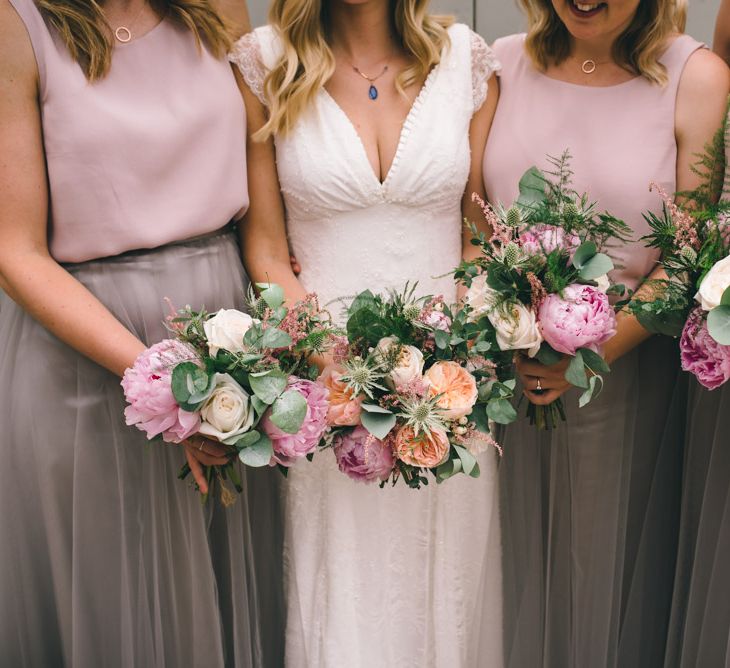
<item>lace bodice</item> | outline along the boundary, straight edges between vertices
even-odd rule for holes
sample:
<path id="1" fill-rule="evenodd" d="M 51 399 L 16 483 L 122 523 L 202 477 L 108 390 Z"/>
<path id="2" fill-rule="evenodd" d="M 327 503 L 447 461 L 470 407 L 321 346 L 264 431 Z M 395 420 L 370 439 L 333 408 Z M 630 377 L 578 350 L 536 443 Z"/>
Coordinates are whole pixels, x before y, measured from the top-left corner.
<path id="1" fill-rule="evenodd" d="M 330 298 L 347 295 L 365 285 L 376 290 L 420 277 L 423 288 L 453 290 L 451 280 L 431 281 L 431 277 L 448 273 L 459 262 L 461 227 L 460 204 L 470 166 L 469 125 L 473 114 L 485 99 L 488 79 L 499 66 L 490 48 L 464 24 L 450 27 L 451 44 L 436 67 L 431 70 L 403 125 L 392 166 L 382 183 L 374 174 L 357 131 L 342 109 L 324 88 L 288 134 L 276 138 L 277 165 L 292 245 L 303 267 L 301 278 L 306 287 Z M 277 62 L 282 51 L 278 35 L 268 25 L 246 36 L 237 43 L 230 57 L 239 68 L 250 89 L 265 103 L 263 84 L 266 72 Z M 340 267 L 327 281 L 326 276 L 334 263 Z"/>

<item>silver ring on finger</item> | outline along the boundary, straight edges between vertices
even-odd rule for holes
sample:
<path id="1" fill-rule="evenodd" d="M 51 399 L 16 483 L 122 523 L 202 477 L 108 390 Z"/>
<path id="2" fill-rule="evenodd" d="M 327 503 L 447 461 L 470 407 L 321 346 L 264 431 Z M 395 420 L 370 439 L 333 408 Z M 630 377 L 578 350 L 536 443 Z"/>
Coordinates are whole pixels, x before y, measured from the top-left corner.
<path id="1" fill-rule="evenodd" d="M 541 378 L 538 377 L 536 383 L 536 391 L 537 391 L 541 392 L 543 388 L 542 389 L 541 382 Z"/>
<path id="2" fill-rule="evenodd" d="M 205 440 L 201 440 L 200 445 L 198 449 L 201 452 L 205 454 L 207 454 L 207 453 L 204 449 Z"/>

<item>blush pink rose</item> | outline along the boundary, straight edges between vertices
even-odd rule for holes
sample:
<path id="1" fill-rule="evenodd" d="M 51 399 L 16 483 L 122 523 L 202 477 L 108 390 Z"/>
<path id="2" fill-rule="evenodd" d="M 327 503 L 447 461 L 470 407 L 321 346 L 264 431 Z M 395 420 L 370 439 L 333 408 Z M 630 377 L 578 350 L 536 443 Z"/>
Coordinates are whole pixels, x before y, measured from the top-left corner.
<path id="1" fill-rule="evenodd" d="M 442 410 L 442 414 L 446 419 L 455 420 L 470 414 L 477 399 L 477 388 L 474 376 L 456 362 L 450 361 L 439 361 L 429 368 L 424 377 L 429 386 L 429 392 L 431 396 L 440 395 L 436 403 Z"/>
<path id="2" fill-rule="evenodd" d="M 329 391 L 329 408 L 327 416 L 327 423 L 331 426 L 356 426 L 360 423 L 361 406 L 364 396 L 355 397 L 342 380 L 342 374 L 336 367 L 328 365 L 317 380 Z"/>
<path id="3" fill-rule="evenodd" d="M 147 349 L 140 354 L 132 367 L 126 370 L 121 383 L 128 405 L 125 410 L 126 425 L 135 426 L 146 433 L 149 440 L 161 434 L 164 442 L 179 443 L 197 432 L 201 423 L 200 414 L 182 410 L 173 396 L 171 384 L 172 371 L 177 364 L 186 361 L 197 361 L 196 351 L 183 343 L 173 339 L 166 339 Z"/>
<path id="4" fill-rule="evenodd" d="M 397 432 L 394 445 L 396 457 L 403 462 L 416 467 L 433 468 L 439 465 L 447 458 L 450 448 L 450 444 L 446 432 L 441 429 L 434 429 L 429 432 L 421 432 L 417 437 L 412 426 L 404 425 Z"/>
<path id="5" fill-rule="evenodd" d="M 606 293 L 592 286 L 577 284 L 566 286 L 562 297 L 558 294 L 550 294 L 543 302 L 539 309 L 538 318 L 544 340 L 555 350 L 570 355 L 574 355 L 579 348 L 588 348 L 599 353 L 600 346 L 610 339 L 616 332 L 616 318 Z"/>

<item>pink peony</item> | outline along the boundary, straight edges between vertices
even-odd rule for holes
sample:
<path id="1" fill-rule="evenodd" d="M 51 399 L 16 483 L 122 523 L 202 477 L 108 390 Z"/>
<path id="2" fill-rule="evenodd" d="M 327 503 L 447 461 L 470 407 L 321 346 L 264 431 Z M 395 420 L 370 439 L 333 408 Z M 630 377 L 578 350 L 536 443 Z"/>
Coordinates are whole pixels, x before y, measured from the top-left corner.
<path id="1" fill-rule="evenodd" d="M 711 390 L 720 386 L 730 379 L 730 346 L 717 343 L 708 332 L 705 316 L 701 308 L 696 308 L 690 314 L 686 323 L 680 339 L 680 352 L 682 369 L 691 372 L 703 386 Z"/>
<path id="2" fill-rule="evenodd" d="M 326 418 L 329 406 L 327 389 L 318 383 L 292 377 L 289 382 L 289 389 L 297 390 L 307 401 L 307 411 L 302 425 L 296 434 L 289 434 L 278 428 L 271 420 L 268 411 L 263 417 L 260 424 L 263 430 L 271 440 L 274 452 L 273 460 L 284 466 L 291 466 L 299 459 L 314 451 L 319 443 L 327 426 Z"/>
<path id="3" fill-rule="evenodd" d="M 557 294 L 549 294 L 540 307 L 538 317 L 543 337 L 554 350 L 573 356 L 579 348 L 588 348 L 599 353 L 599 347 L 616 333 L 616 317 L 605 292 L 588 285 L 573 284 L 566 287 L 562 297 Z"/>
<path id="4" fill-rule="evenodd" d="M 149 440 L 160 434 L 166 442 L 179 443 L 198 431 L 200 424 L 200 414 L 181 410 L 172 393 L 171 382 L 172 371 L 176 365 L 184 361 L 197 361 L 197 356 L 194 350 L 185 344 L 173 339 L 166 339 L 152 346 L 141 353 L 132 367 L 126 370 L 121 382 L 128 405 L 125 410 L 126 424 L 135 426 L 146 433 Z"/>
<path id="5" fill-rule="evenodd" d="M 373 436 L 363 426 L 359 426 L 354 429 L 340 432 L 334 439 L 333 445 L 336 457 L 340 470 L 354 480 L 364 482 L 370 482 L 386 480 L 392 471 L 395 462 L 391 446 L 388 440 L 382 441 Z"/>
<path id="6" fill-rule="evenodd" d="M 354 397 L 352 392 L 347 389 L 346 383 L 341 381 L 342 373 L 335 367 L 331 365 L 325 368 L 318 380 L 329 392 L 329 399 L 328 424 L 332 426 L 354 426 L 360 423 L 361 406 L 364 396 Z"/>
<path id="7" fill-rule="evenodd" d="M 530 255 L 540 255 L 547 254 L 557 249 L 563 249 L 569 252 L 571 256 L 581 243 L 579 237 L 574 234 L 567 234 L 563 228 L 549 225 L 537 225 L 526 230 L 519 235 L 518 242 L 524 252 Z"/>

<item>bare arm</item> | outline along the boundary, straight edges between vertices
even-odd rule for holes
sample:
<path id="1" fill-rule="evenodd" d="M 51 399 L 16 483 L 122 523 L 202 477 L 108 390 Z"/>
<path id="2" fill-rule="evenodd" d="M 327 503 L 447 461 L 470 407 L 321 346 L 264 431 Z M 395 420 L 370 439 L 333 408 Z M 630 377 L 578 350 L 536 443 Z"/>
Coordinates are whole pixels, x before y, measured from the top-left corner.
<path id="1" fill-rule="evenodd" d="M 247 157 L 250 206 L 240 226 L 240 232 L 244 263 L 252 282 L 275 282 L 284 289 L 287 299 L 291 303 L 305 297 L 305 291 L 292 271 L 286 233 L 284 204 L 281 196 L 276 166 L 274 141 L 270 138 L 264 142 L 255 141 L 252 136 L 266 123 L 266 112 L 262 104 L 251 91 L 236 69 L 236 74 L 246 107 L 247 117 Z"/>
<path id="2" fill-rule="evenodd" d="M 0 2 L 0 285 L 9 296 L 56 336 L 80 352 L 120 376 L 145 346 L 130 332 L 80 283 L 67 272 L 50 256 L 47 243 L 48 196 L 38 99 L 38 75 L 33 50 L 22 22 L 6 0 Z"/>
<path id="3" fill-rule="evenodd" d="M 713 48 L 714 52 L 720 56 L 724 61 L 730 65 L 730 0 L 721 0 L 720 8 L 717 16 L 714 35 Z"/>
<path id="4" fill-rule="evenodd" d="M 497 76 L 493 74 L 489 80 L 487 97 L 480 109 L 474 114 L 470 126 L 470 134 L 471 164 L 469 176 L 462 201 L 462 214 L 465 219 L 476 225 L 478 229 L 486 234 L 490 232 L 486 223 L 480 207 L 471 199 L 474 192 L 486 200 L 483 176 L 483 157 L 487 140 L 496 109 L 499 96 L 499 85 Z M 470 243 L 472 235 L 468 228 L 464 225 L 462 240 L 462 255 L 464 260 L 474 260 L 479 254 L 479 248 Z"/>

